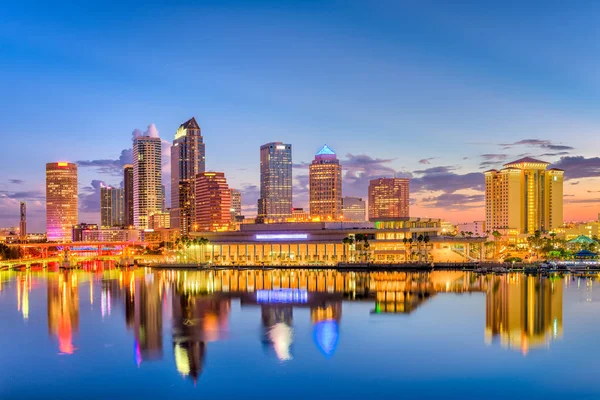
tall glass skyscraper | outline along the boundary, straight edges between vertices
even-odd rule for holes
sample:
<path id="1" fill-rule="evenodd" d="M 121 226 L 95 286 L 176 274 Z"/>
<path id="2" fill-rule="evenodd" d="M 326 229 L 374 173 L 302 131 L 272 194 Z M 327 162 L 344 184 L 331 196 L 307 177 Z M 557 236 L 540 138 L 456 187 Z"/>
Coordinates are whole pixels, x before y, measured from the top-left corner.
<path id="1" fill-rule="evenodd" d="M 100 203 L 101 227 L 104 228 L 123 226 L 124 222 L 124 188 L 116 188 L 102 184 L 100 190 Z"/>
<path id="2" fill-rule="evenodd" d="M 205 172 L 205 146 L 200 128 L 193 116 L 191 119 L 181 124 L 176 133 L 171 150 L 171 228 L 181 229 L 181 235 L 186 235 L 192 230 L 192 226 L 195 214 L 194 183 L 196 175 Z"/>
<path id="3" fill-rule="evenodd" d="M 335 220 L 340 220 L 342 217 L 342 168 L 336 154 L 326 144 L 316 153 L 315 158 L 309 167 L 309 196 L 310 212 L 311 218 L 317 218 L 322 221 Z"/>
<path id="4" fill-rule="evenodd" d="M 147 229 L 150 215 L 162 211 L 162 180 L 161 163 L 161 141 L 159 137 L 143 136 L 139 136 L 134 139 L 133 147 L 134 177 L 133 187 L 134 201 L 134 226 L 139 229 Z"/>
<path id="5" fill-rule="evenodd" d="M 259 221 L 283 221 L 292 215 L 292 145 L 279 142 L 271 142 L 260 147 L 260 197 L 258 201 L 258 217 Z"/>
<path id="6" fill-rule="evenodd" d="M 129 227 L 134 225 L 134 208 L 133 185 L 133 165 L 127 163 L 124 167 L 124 191 L 123 195 L 124 199 L 124 217 L 123 226 Z"/>
<path id="7" fill-rule="evenodd" d="M 71 241 L 72 235 L 72 227 L 78 223 L 78 171 L 77 164 L 65 162 L 46 163 L 46 219 L 47 241 Z"/>

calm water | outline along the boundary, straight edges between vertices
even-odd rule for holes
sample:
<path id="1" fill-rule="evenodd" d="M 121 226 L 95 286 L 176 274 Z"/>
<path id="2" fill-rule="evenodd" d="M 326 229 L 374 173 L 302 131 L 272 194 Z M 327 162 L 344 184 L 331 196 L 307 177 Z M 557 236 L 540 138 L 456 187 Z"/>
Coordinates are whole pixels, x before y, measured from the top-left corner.
<path id="1" fill-rule="evenodd" d="M 552 279 L 516 275 L 486 276 L 457 272 L 411 273 L 347 273 L 314 270 L 230 271 L 200 272 L 100 269 L 94 271 L 60 272 L 0 272 L 0 399 L 56 398 L 67 399 L 268 398 L 302 399 L 385 398 L 600 398 L 600 315 L 598 281 L 571 276 Z"/>

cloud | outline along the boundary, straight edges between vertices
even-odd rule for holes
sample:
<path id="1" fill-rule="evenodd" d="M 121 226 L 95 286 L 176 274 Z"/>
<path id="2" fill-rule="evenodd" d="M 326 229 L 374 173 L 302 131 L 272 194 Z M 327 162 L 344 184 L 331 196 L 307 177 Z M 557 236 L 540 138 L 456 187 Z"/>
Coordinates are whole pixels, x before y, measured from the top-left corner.
<path id="1" fill-rule="evenodd" d="M 19 185 L 24 183 L 24 181 L 20 179 L 9 179 L 9 183 L 14 184 L 19 184 Z"/>
<path id="2" fill-rule="evenodd" d="M 573 181 L 575 182 L 571 182 L 570 185 L 577 185 L 581 182 L 577 181 Z"/>
<path id="3" fill-rule="evenodd" d="M 84 187 L 79 194 L 79 211 L 85 213 L 89 212 L 92 213 L 100 213 L 100 188 L 103 182 L 99 180 L 92 180 L 89 186 Z"/>
<path id="4" fill-rule="evenodd" d="M 454 193 L 445 193 L 438 196 L 432 197 L 426 197 L 421 200 L 421 205 L 425 207 L 440 208 L 452 211 L 453 210 L 463 210 L 473 208 L 478 208 L 484 205 L 485 196 L 482 194 L 469 195 Z"/>
<path id="5" fill-rule="evenodd" d="M 132 163 L 132 148 L 122 149 L 118 159 L 109 159 L 87 160 L 81 160 L 76 162 L 79 167 L 86 168 L 94 168 L 96 172 L 102 174 L 106 174 L 114 176 L 123 176 L 123 166 Z"/>
<path id="6" fill-rule="evenodd" d="M 156 127 L 154 123 L 153 123 L 149 125 L 148 125 L 147 129 L 144 133 L 144 136 L 147 136 L 153 138 L 159 138 L 159 132 Z"/>
<path id="7" fill-rule="evenodd" d="M 435 159 L 437 158 L 435 157 L 431 157 L 429 158 L 422 159 L 418 161 L 420 165 L 421 164 L 425 164 L 427 165 L 431 164 L 430 160 L 431 161 Z"/>
<path id="8" fill-rule="evenodd" d="M 566 151 L 561 151 L 563 152 L 548 153 L 544 153 L 539 156 L 541 157 L 543 157 L 548 156 L 546 157 L 559 156 L 566 155 L 570 154 L 570 153 Z"/>
<path id="9" fill-rule="evenodd" d="M 397 170 L 389 165 L 396 159 L 388 159 L 374 158 L 364 154 L 356 155 L 348 153 L 346 158 L 340 161 L 344 170 L 343 183 L 343 196 L 352 196 L 365 197 L 367 193 L 368 187 L 370 180 L 385 177 L 411 177 L 410 172 Z"/>
<path id="10" fill-rule="evenodd" d="M 6 191 L 2 190 L 4 191 L 0 191 L 0 198 L 13 199 L 21 201 L 38 200 L 45 200 L 45 193 L 40 191 L 32 190 L 34 191 L 17 191 L 19 192 Z"/>
<path id="11" fill-rule="evenodd" d="M 458 174 L 454 172 L 455 168 L 447 166 L 437 167 L 424 170 L 420 170 L 414 171 L 414 174 L 419 175 L 411 180 L 411 193 L 416 193 L 424 191 L 442 191 L 446 194 L 468 189 L 479 191 L 483 191 L 484 187 L 484 175 L 478 172 L 474 172 L 465 174 Z"/>
<path id="12" fill-rule="evenodd" d="M 586 158 L 582 156 L 565 156 L 560 158 L 560 160 L 550 166 L 552 167 L 562 169 L 565 171 L 565 180 L 580 178 L 596 177 L 600 176 L 600 157 L 596 157 Z"/>
<path id="13" fill-rule="evenodd" d="M 567 150 L 573 150 L 574 148 L 570 146 L 562 145 L 553 143 L 549 140 L 535 139 L 526 139 L 511 143 L 504 143 L 500 144 L 504 149 L 508 149 L 517 146 L 528 146 L 542 148 L 550 150 L 560 151 Z"/>
<path id="14" fill-rule="evenodd" d="M 596 203 L 600 203 L 600 198 L 579 198 L 577 199 L 569 199 L 565 200 L 565 203 L 572 204 L 581 204 Z"/>
<path id="15" fill-rule="evenodd" d="M 501 153 L 499 154 L 494 154 L 488 153 L 486 154 L 482 154 L 481 157 L 482 159 L 487 161 L 496 160 L 500 161 L 505 160 L 508 156 L 508 154 Z"/>

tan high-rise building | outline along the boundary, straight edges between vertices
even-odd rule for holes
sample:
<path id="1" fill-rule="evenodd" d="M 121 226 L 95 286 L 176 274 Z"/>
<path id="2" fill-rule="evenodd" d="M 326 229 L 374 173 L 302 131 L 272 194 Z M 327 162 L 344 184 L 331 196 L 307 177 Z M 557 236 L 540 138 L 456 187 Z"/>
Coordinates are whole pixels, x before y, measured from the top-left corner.
<path id="1" fill-rule="evenodd" d="M 281 142 L 272 142 L 260 146 L 260 197 L 258 200 L 258 218 L 259 222 L 274 221 L 282 222 L 291 216 L 292 208 L 292 148 L 291 144 L 285 144 Z"/>
<path id="2" fill-rule="evenodd" d="M 563 221 L 563 170 L 553 168 L 547 169 L 549 163 L 528 157 L 506 164 L 502 170 L 490 170 L 485 172 L 486 196 L 486 226 L 488 231 L 503 230 L 509 233 L 528 234 L 538 231 L 550 231 L 562 225 Z"/>
<path id="3" fill-rule="evenodd" d="M 139 229 L 147 229 L 149 226 L 149 217 L 155 213 L 162 212 L 163 202 L 161 160 L 161 139 L 156 136 L 139 136 L 134 139 L 133 146 L 133 179 L 134 215 L 134 226 Z"/>
<path id="4" fill-rule="evenodd" d="M 240 190 L 234 189 L 230 189 L 231 208 L 230 209 L 231 221 L 234 222 L 236 221 L 236 217 L 242 217 L 242 195 Z"/>
<path id="5" fill-rule="evenodd" d="M 216 231 L 227 230 L 230 224 L 231 218 L 231 194 L 224 173 L 220 172 L 205 172 L 196 175 L 195 184 L 195 208 L 196 212 L 193 227 L 193 231 Z"/>
<path id="6" fill-rule="evenodd" d="M 64 162 L 46 163 L 46 219 L 47 241 L 71 241 L 72 235 L 72 227 L 78 223 L 78 172 L 77 165 L 73 163 Z"/>
<path id="7" fill-rule="evenodd" d="M 340 220 L 342 217 L 342 167 L 334 152 L 325 144 L 316 154 L 315 158 L 309 168 L 309 196 L 310 214 L 311 218 L 317 218 L 322 221 L 335 220 Z"/>
<path id="8" fill-rule="evenodd" d="M 366 212 L 365 202 L 362 198 L 346 196 L 342 200 L 342 206 L 343 220 L 346 222 L 365 222 Z"/>
<path id="9" fill-rule="evenodd" d="M 410 180 L 406 178 L 379 178 L 370 181 L 368 192 L 369 206 L 369 219 L 373 220 L 381 218 L 405 218 L 409 217 L 409 184 Z"/>

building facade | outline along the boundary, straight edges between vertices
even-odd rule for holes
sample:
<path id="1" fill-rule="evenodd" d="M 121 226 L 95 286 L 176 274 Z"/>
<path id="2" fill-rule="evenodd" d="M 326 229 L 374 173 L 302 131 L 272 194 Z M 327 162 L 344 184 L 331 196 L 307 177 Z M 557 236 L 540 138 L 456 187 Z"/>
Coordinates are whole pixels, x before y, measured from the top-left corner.
<path id="1" fill-rule="evenodd" d="M 211 231 L 220 231 L 228 229 L 231 221 L 231 195 L 224 173 L 220 172 L 205 172 L 197 175 L 195 181 L 195 191 L 196 203 L 195 208 L 196 214 L 193 226 L 193 230 L 202 232 Z"/>
<path id="2" fill-rule="evenodd" d="M 364 222 L 366 219 L 366 207 L 365 202 L 362 198 L 346 196 L 342 200 L 342 208 L 343 220 L 347 222 Z"/>
<path id="3" fill-rule="evenodd" d="M 19 235 L 21 239 L 22 240 L 26 240 L 27 236 L 27 230 L 26 209 L 26 202 L 20 202 L 20 216 Z"/>
<path id="4" fill-rule="evenodd" d="M 473 222 L 458 224 L 456 227 L 456 233 L 459 235 L 484 236 L 488 236 L 486 225 L 486 221 L 473 221 Z"/>
<path id="5" fill-rule="evenodd" d="M 149 228 L 154 230 L 161 229 L 170 229 L 170 212 L 159 212 L 161 213 L 156 213 L 150 216 L 149 224 Z"/>
<path id="6" fill-rule="evenodd" d="M 234 189 L 230 189 L 231 209 L 230 208 L 231 216 L 231 221 L 236 222 L 242 215 L 242 195 L 240 190 Z"/>
<path id="7" fill-rule="evenodd" d="M 150 215 L 162 211 L 162 192 L 161 151 L 161 140 L 159 137 L 139 136 L 134 139 L 133 147 L 134 173 L 133 191 L 134 199 L 134 226 L 139 229 L 147 229 Z"/>
<path id="8" fill-rule="evenodd" d="M 333 221 L 342 219 L 342 167 L 334 152 L 325 144 L 316 154 L 315 158 L 309 167 L 309 202 L 311 218 L 323 221 Z"/>
<path id="9" fill-rule="evenodd" d="M 47 237 L 48 241 L 70 241 L 72 236 L 72 226 L 77 224 L 78 220 L 78 169 L 76 164 L 66 162 L 46 163 L 46 223 Z"/>
<path id="10" fill-rule="evenodd" d="M 405 178 L 378 178 L 370 181 L 368 192 L 369 204 L 369 220 L 375 220 L 381 218 L 405 218 L 409 217 L 409 179 Z"/>
<path id="11" fill-rule="evenodd" d="M 258 201 L 258 217 L 259 221 L 284 221 L 291 216 L 292 210 L 292 145 L 279 142 L 271 142 L 260 147 L 260 197 Z"/>
<path id="12" fill-rule="evenodd" d="M 119 227 L 123 226 L 124 222 L 124 188 L 117 188 L 101 184 L 100 193 L 100 203 L 101 221 L 100 225 L 102 228 Z"/>
<path id="13" fill-rule="evenodd" d="M 191 229 L 195 213 L 194 208 L 195 203 L 194 198 L 194 184 L 196 175 L 205 172 L 205 146 L 199 125 L 193 117 L 191 119 L 181 124 L 176 133 L 171 150 L 171 224 L 173 228 L 180 229 L 183 235 L 187 235 Z"/>
<path id="14" fill-rule="evenodd" d="M 133 191 L 134 187 L 133 182 L 134 182 L 133 165 L 131 164 L 126 164 L 123 168 L 124 173 L 123 188 L 124 208 L 123 212 L 124 216 L 123 225 L 129 227 L 134 225 L 134 198 Z"/>
<path id="15" fill-rule="evenodd" d="M 549 163 L 528 157 L 506 164 L 502 170 L 490 170 L 485 172 L 486 206 L 486 230 L 520 234 L 531 234 L 538 230 L 543 232 L 553 230 L 561 226 L 563 222 L 563 170 L 548 168 Z"/>

